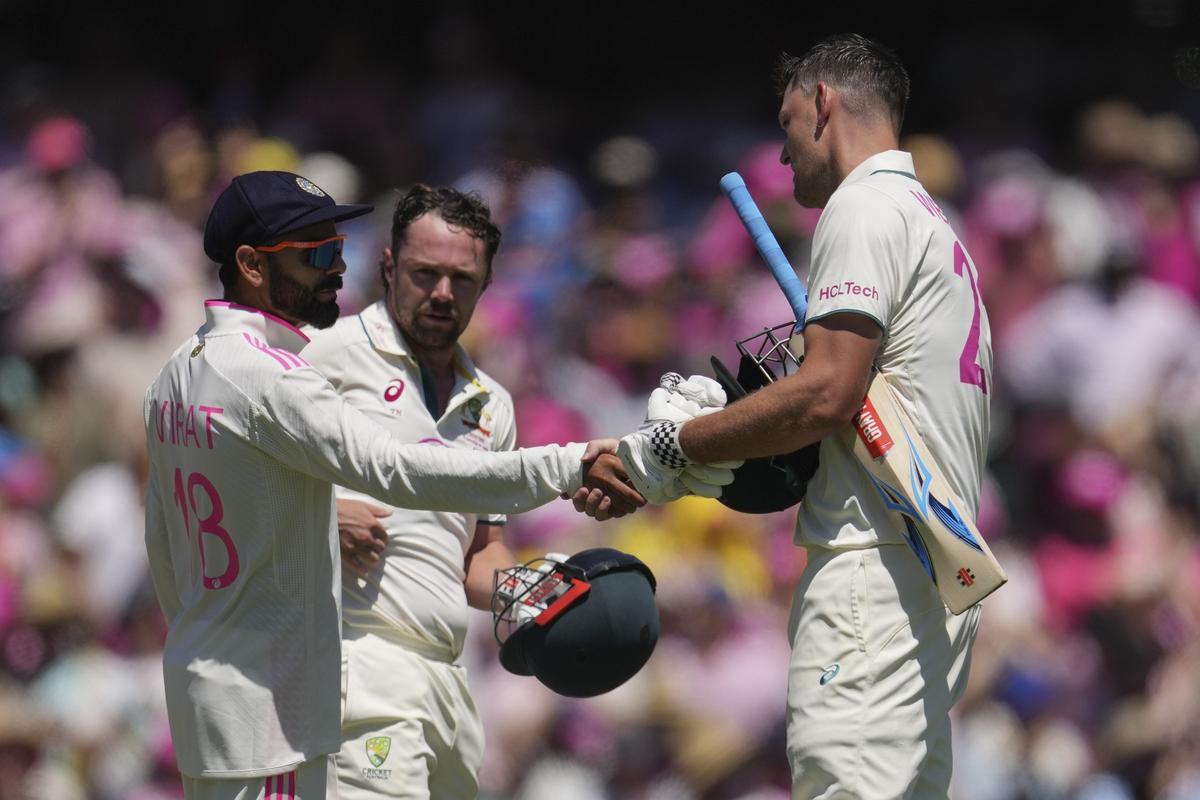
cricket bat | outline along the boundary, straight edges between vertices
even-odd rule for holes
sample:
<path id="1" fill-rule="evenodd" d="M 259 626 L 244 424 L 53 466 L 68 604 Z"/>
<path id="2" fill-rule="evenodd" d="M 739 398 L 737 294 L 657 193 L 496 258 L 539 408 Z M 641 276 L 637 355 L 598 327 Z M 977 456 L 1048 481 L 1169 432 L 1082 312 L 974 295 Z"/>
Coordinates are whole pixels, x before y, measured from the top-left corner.
<path id="1" fill-rule="evenodd" d="M 873 376 L 861 408 L 850 426 L 840 433 L 851 448 L 889 509 L 895 513 L 901 532 L 937 588 L 947 608 L 956 615 L 973 606 L 1005 583 L 1008 578 L 967 512 L 967 504 L 955 494 L 919 436 L 917 426 L 896 399 L 888 380 L 877 371 Z M 797 328 L 803 328 L 807 307 L 807 294 L 740 177 L 735 171 L 722 177 L 720 184 L 783 291 L 796 316 Z"/>

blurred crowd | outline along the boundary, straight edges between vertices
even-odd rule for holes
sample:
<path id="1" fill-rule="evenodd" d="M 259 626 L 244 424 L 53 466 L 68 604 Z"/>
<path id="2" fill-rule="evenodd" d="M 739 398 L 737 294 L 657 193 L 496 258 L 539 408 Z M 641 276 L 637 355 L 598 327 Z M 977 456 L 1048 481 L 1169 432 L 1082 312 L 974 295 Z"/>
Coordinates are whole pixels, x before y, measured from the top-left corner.
<path id="1" fill-rule="evenodd" d="M 349 223 L 343 314 L 379 297 L 377 262 L 397 192 L 366 168 L 382 157 L 409 164 L 402 174 L 479 192 L 505 232 L 494 278 L 463 341 L 479 363 L 514 393 L 521 445 L 625 434 L 640 422 L 646 396 L 664 370 L 709 374 L 709 355 L 735 363 L 734 341 L 791 318 L 786 304 L 716 186 L 722 168 L 703 181 L 680 176 L 671 128 L 607 138 L 582 158 L 537 145 L 535 112 L 507 104 L 499 87 L 477 86 L 436 96 L 414 118 L 422 140 L 374 135 L 369 158 L 348 158 L 298 126 L 206 125 L 159 97 L 132 146 L 115 150 L 111 115 L 46 108 L 0 136 L 0 800 L 162 800 L 182 797 L 166 722 L 159 658 L 165 627 L 148 580 L 142 537 L 142 393 L 168 355 L 202 321 L 201 301 L 221 291 L 199 241 L 208 206 L 233 175 L 260 168 L 302 173 L 342 202 L 373 201 L 375 214 Z M 973 800 L 1182 800 L 1200 797 L 1200 165 L 1197 132 L 1181 115 L 1152 115 L 1118 98 L 1091 105 L 1079 116 L 1069 169 L 1031 150 L 995 148 L 966 157 L 953 140 L 920 132 L 905 139 L 920 177 L 959 231 L 978 268 L 995 343 L 992 444 L 980 524 L 1011 580 L 986 603 L 968 691 L 957 712 L 955 797 Z M 691 500 L 601 525 L 581 517 L 564 501 L 509 521 L 509 542 L 525 557 L 607 543 L 638 554 L 657 574 L 663 635 L 649 665 L 630 683 L 603 698 L 571 702 L 499 667 L 489 615 L 478 612 L 467 659 L 488 739 L 482 782 L 484 800 L 782 800 L 788 796 L 783 723 L 788 660 L 785 619 L 804 553 L 791 545 L 793 510 L 754 518 L 707 501 Z M 769 133 L 725 137 L 711 162 L 739 169 L 801 274 L 819 213 L 798 208 Z M 296 117 L 320 121 L 321 101 L 294 104 Z M 334 107 L 343 117 L 357 107 L 353 92 Z"/>

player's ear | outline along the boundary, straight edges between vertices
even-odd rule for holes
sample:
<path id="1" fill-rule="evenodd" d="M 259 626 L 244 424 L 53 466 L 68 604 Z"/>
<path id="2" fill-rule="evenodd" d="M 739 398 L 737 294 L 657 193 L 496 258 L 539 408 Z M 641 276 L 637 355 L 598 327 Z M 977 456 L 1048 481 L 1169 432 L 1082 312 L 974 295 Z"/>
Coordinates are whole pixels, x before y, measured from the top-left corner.
<path id="1" fill-rule="evenodd" d="M 254 248 L 248 245 L 240 245 L 235 252 L 235 261 L 238 273 L 251 287 L 258 288 L 265 282 L 265 261 L 259 258 Z"/>
<path id="2" fill-rule="evenodd" d="M 390 247 L 385 246 L 382 250 L 379 263 L 381 281 L 386 289 L 389 285 L 395 268 L 395 262 L 393 258 L 393 253 Z"/>
<path id="3" fill-rule="evenodd" d="M 836 96 L 836 90 L 823 81 L 818 81 L 814 90 L 813 99 L 816 118 L 816 127 L 819 131 L 823 129 L 828 121 L 833 103 Z"/>

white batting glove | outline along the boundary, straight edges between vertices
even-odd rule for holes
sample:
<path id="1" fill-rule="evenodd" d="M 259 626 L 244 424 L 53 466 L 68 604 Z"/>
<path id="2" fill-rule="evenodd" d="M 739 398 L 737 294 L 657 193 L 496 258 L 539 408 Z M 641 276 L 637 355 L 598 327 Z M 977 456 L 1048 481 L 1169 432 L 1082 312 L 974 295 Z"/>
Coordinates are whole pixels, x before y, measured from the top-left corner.
<path id="1" fill-rule="evenodd" d="M 734 470 L 744 462 L 722 462 L 715 464 L 702 464 L 694 463 L 690 464 L 681 471 L 677 480 L 685 486 L 691 494 L 715 499 L 721 497 L 721 488 L 732 483 L 735 479 Z"/>
<path id="2" fill-rule="evenodd" d="M 726 394 L 720 383 L 713 379 L 703 375 L 693 375 L 686 379 L 677 373 L 670 372 L 663 375 L 660 381 L 660 387 L 665 388 L 674 394 L 678 394 L 699 406 L 703 413 L 707 413 L 724 408 L 727 402 Z"/>
<path id="3" fill-rule="evenodd" d="M 667 390 L 668 396 L 656 400 L 653 393 L 646 418 L 651 419 L 651 410 L 671 409 L 677 412 L 692 411 L 692 417 L 706 415 L 723 409 L 727 401 L 726 393 L 720 383 L 704 375 L 693 375 L 686 379 L 677 373 L 670 372 L 662 376 L 657 393 Z M 727 485 L 733 481 L 732 472 L 743 464 L 744 460 L 732 460 L 704 465 L 689 464 L 683 471 L 681 479 L 693 493 L 702 496 L 717 497 L 720 493 L 712 494 L 712 488 Z M 681 424 L 686 421 L 663 416 Z"/>
<path id="4" fill-rule="evenodd" d="M 648 422 L 636 432 L 628 435 L 619 441 L 617 453 L 633 485 L 651 504 L 662 504 L 677 499 L 687 493 L 687 489 L 677 479 L 683 468 L 688 463 L 678 446 L 678 424 L 668 419 L 654 423 Z"/>
<path id="5" fill-rule="evenodd" d="M 621 439 L 618 446 L 618 455 L 631 481 L 649 503 L 664 504 L 687 494 L 713 498 L 721 497 L 721 487 L 733 482 L 735 468 L 741 465 L 741 461 L 707 465 L 692 462 L 684 455 L 678 444 L 678 424 L 667 420 L 642 429 Z"/>
<path id="6" fill-rule="evenodd" d="M 669 420 L 681 424 L 692 418 L 720 410 L 725 406 L 726 396 L 720 384 L 705 376 L 695 375 L 685 380 L 679 373 L 669 372 L 662 376 L 659 386 L 650 394 L 644 426 L 664 420 Z"/>
<path id="7" fill-rule="evenodd" d="M 683 454 L 678 442 L 678 430 L 687 420 L 721 410 L 726 402 L 725 392 L 718 382 L 705 376 L 695 374 L 686 380 L 679 373 L 669 372 L 662 376 L 659 387 L 652 392 L 648 402 L 646 418 L 639 431 L 622 439 L 618 447 L 618 454 L 632 482 L 648 502 L 659 504 L 669 502 L 687 494 L 713 498 L 720 497 L 721 488 L 734 480 L 733 471 L 744 462 L 732 461 L 706 465 L 693 463 Z"/>

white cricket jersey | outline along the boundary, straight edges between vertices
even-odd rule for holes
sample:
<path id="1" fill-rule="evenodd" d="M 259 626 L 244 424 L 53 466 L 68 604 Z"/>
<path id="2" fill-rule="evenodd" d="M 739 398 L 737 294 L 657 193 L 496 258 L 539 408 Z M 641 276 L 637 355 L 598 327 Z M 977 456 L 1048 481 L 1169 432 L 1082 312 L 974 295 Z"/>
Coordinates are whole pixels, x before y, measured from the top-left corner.
<path id="1" fill-rule="evenodd" d="M 357 315 L 340 319 L 331 329 L 315 332 L 303 355 L 330 380 L 340 395 L 400 441 L 471 450 L 510 450 L 515 444 L 516 433 L 512 398 L 496 381 L 475 366 L 464 349 L 458 347 L 455 358 L 456 381 L 444 413 L 435 419 L 426 405 L 421 370 L 382 300 Z M 364 579 L 346 570 L 343 574 L 343 621 L 346 637 L 365 629 L 392 640 L 426 645 L 453 660 L 462 652 L 468 619 L 464 563 L 478 521 L 503 524 L 504 516 L 480 517 L 476 514 L 406 509 L 389 506 L 392 514 L 383 521 L 390 537 L 381 564 Z M 338 486 L 335 496 L 378 503 L 360 493 Z"/>
<path id="2" fill-rule="evenodd" d="M 986 312 L 981 302 L 977 271 L 946 217 L 915 177 L 912 159 L 907 152 L 889 151 L 874 155 L 855 168 L 831 196 L 814 233 L 807 323 L 841 312 L 864 314 L 879 323 L 884 335 L 875 363 L 879 371 L 892 378 L 897 398 L 918 426 L 918 432 L 953 488 L 975 516 L 987 449 L 992 369 L 991 337 Z M 860 547 L 904 542 L 894 514 L 889 512 L 855 456 L 837 436 L 821 441 L 819 468 L 811 480 L 797 519 L 796 543 L 829 547 Z"/>
<path id="3" fill-rule="evenodd" d="M 320 755 L 337 752 L 340 742 L 340 578 L 332 484 L 337 482 L 395 505 L 472 513 L 506 513 L 534 508 L 580 486 L 582 445 L 555 446 L 489 454 L 401 443 L 356 410 L 297 352 L 309 341 L 301 331 L 270 315 L 226 302 L 208 301 L 206 324 L 176 351 L 147 392 L 144 411 L 150 462 L 145 536 L 154 585 L 169 626 L 164 655 L 164 671 L 170 727 L 180 770 L 193 778 L 273 775 Z"/>

